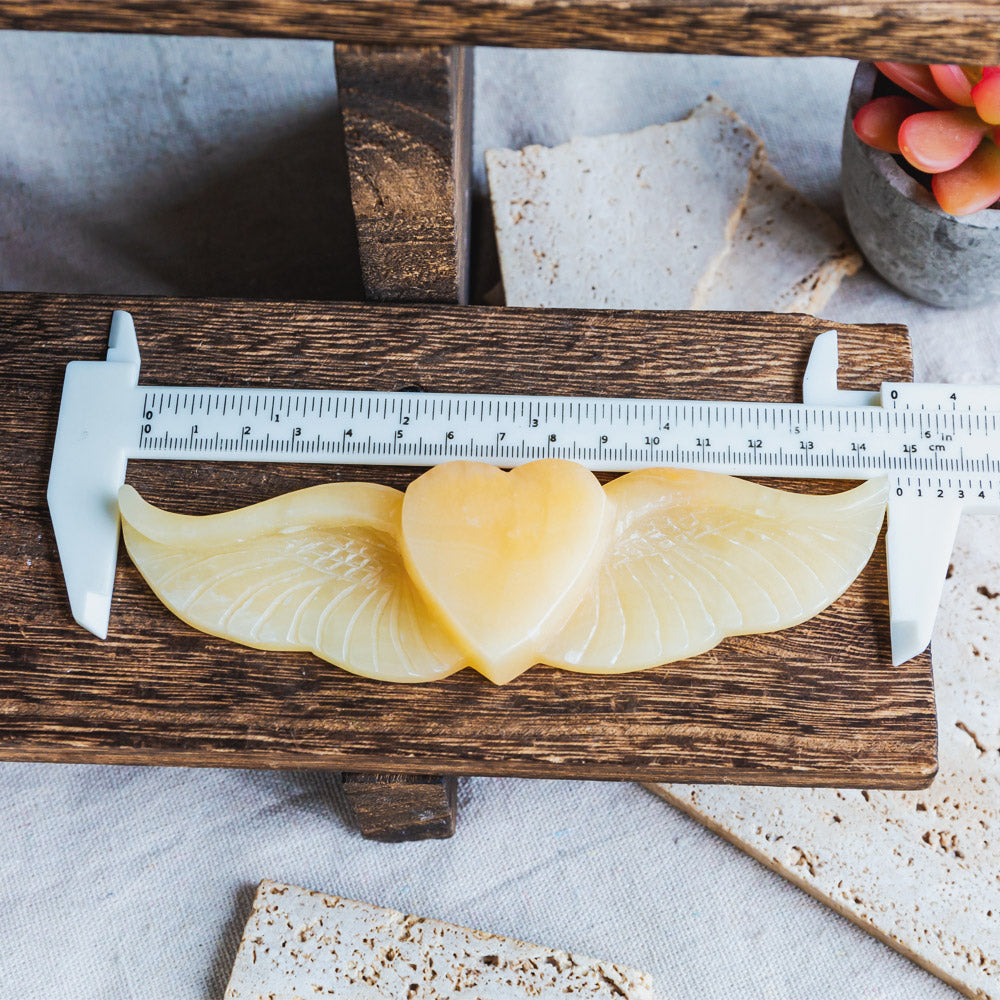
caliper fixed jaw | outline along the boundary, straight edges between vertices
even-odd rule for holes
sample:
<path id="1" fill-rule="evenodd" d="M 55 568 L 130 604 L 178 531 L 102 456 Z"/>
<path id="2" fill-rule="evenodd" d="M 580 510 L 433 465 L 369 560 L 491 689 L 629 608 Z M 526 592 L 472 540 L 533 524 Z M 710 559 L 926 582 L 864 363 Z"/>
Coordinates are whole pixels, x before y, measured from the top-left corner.
<path id="1" fill-rule="evenodd" d="M 106 360 L 98 362 L 75 361 L 67 364 L 47 492 L 47 500 L 73 617 L 78 623 L 102 639 L 107 637 L 117 558 L 120 523 L 117 494 L 125 479 L 128 442 L 125 437 L 133 431 L 133 398 L 141 366 L 133 319 L 126 311 L 113 312 Z"/>

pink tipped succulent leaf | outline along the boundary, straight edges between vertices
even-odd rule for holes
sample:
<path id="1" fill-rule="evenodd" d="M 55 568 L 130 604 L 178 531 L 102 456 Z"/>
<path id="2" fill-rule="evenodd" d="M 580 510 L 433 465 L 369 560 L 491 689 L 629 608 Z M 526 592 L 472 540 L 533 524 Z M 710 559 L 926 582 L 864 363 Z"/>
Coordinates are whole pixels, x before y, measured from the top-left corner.
<path id="1" fill-rule="evenodd" d="M 1000 200 L 1000 148 L 988 138 L 961 164 L 953 169 L 936 175 L 932 179 L 932 189 L 936 199 L 943 210 L 955 216 L 967 215 L 989 207 Z"/>
<path id="2" fill-rule="evenodd" d="M 932 77 L 938 88 L 944 96 L 959 106 L 972 107 L 974 103 L 971 93 L 973 82 L 962 66 L 954 64 L 933 64 L 928 67 Z"/>
<path id="3" fill-rule="evenodd" d="M 867 144 L 887 153 L 900 154 L 898 134 L 903 121 L 923 108 L 922 102 L 900 95 L 891 95 L 873 99 L 863 106 L 857 113 L 853 121 L 854 130 L 858 137 Z"/>
<path id="4" fill-rule="evenodd" d="M 936 83 L 927 64 L 913 64 L 894 62 L 876 62 L 875 65 L 885 76 L 916 97 L 935 108 L 942 109 L 954 107 L 954 103 L 942 93 Z"/>
<path id="5" fill-rule="evenodd" d="M 898 135 L 900 151 L 909 163 L 921 170 L 935 174 L 953 169 L 966 160 L 976 150 L 989 128 L 979 117 L 973 109 L 961 109 L 927 111 L 912 115 L 901 124 Z"/>
<path id="6" fill-rule="evenodd" d="M 981 118 L 986 122 L 993 125 L 1000 125 L 1000 66 L 984 67 L 982 79 L 971 89 L 971 94 L 976 110 Z"/>

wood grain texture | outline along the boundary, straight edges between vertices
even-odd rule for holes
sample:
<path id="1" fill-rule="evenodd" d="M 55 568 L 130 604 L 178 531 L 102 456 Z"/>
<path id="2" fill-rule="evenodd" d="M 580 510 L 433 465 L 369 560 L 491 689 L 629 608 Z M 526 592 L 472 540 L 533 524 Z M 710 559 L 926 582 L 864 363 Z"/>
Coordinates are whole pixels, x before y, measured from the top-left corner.
<path id="1" fill-rule="evenodd" d="M 530 47 L 570 47 L 751 55 L 812 55 L 906 60 L 920 62 L 1000 63 L 1000 6 L 993 0 L 850 0 L 833 4 L 823 0 L 700 0 L 372 0 L 96 0 L 0 0 L 0 28 L 241 36 L 307 37 L 365 44 L 408 45 L 500 45 Z"/>
<path id="2" fill-rule="evenodd" d="M 343 121 L 352 196 L 366 298 L 379 301 L 468 302 L 469 176 L 471 159 L 472 51 L 466 48 L 422 47 L 408 48 L 338 45 L 335 51 L 338 92 Z"/>
<path id="3" fill-rule="evenodd" d="M 356 824 L 365 838 L 387 843 L 418 840 L 450 838 L 455 833 L 457 808 L 457 778 L 453 775 L 442 776 L 377 773 L 368 774 L 355 772 L 343 775 L 343 788 Z"/>
<path id="4" fill-rule="evenodd" d="M 499 689 L 469 669 L 426 686 L 391 685 L 352 677 L 307 654 L 274 654 L 238 646 L 191 630 L 162 607 L 124 556 L 120 558 L 109 640 L 99 641 L 72 622 L 45 504 L 46 481 L 65 363 L 103 357 L 111 308 L 129 308 L 136 319 L 146 384 L 399 389 L 796 400 L 811 340 L 829 325 L 809 317 L 783 315 L 531 310 L 508 308 L 298 304 L 0 295 L 0 511 L 5 529 L 0 542 L 0 757 L 22 760 L 59 760 L 655 780 L 919 787 L 929 782 L 936 768 L 935 714 L 929 653 L 896 668 L 890 658 L 883 549 L 842 599 L 811 622 L 779 634 L 726 640 L 710 653 L 645 672 L 599 679 L 537 666 Z M 367 480 L 403 487 L 419 469 L 133 461 L 128 479 L 155 504 L 192 513 L 216 512 L 324 481 Z M 908 340 L 902 327 L 842 327 L 842 364 L 855 388 L 912 377 Z"/>

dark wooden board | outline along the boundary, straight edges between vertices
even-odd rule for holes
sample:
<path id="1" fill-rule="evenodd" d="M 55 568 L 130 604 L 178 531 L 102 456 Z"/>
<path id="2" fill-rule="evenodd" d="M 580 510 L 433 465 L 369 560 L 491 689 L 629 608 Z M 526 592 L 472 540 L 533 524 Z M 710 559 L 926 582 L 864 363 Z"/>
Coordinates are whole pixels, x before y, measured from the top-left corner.
<path id="1" fill-rule="evenodd" d="M 111 308 L 130 308 L 136 320 L 146 384 L 402 389 L 795 400 L 812 337 L 828 325 L 813 318 L 756 314 L 552 311 L 505 308 L 257 303 L 0 295 L 0 514 L 4 528 L 0 548 L 0 756 L 13 759 L 662 780 L 917 788 L 929 782 L 936 768 L 935 715 L 929 653 L 897 668 L 890 664 L 884 556 L 881 550 L 843 598 L 811 622 L 775 635 L 730 639 L 704 655 L 644 672 L 603 679 L 535 667 L 504 687 L 495 687 L 469 669 L 431 685 L 397 686 L 354 678 L 309 655 L 254 651 L 195 632 L 168 613 L 147 589 L 125 556 L 120 557 L 109 639 L 101 642 L 78 627 L 70 616 L 44 498 L 64 366 L 69 360 L 103 358 Z M 226 509 L 323 481 L 363 478 L 403 487 L 419 470 L 359 467 L 133 462 L 128 479 L 155 503 L 196 514 Z M 908 340 L 902 327 L 841 327 L 843 364 L 853 388 L 912 377 Z"/>
<path id="2" fill-rule="evenodd" d="M 572 47 L 749 55 L 804 55 L 894 59 L 922 62 L 1000 62 L 1000 5 L 994 0 L 853 0 L 831 3 L 826 0 L 700 0 L 410 0 L 133 0 L 0 0 L 0 28 L 241 36 L 306 37 L 367 44 L 402 45 L 508 45 L 528 47 Z"/>
<path id="3" fill-rule="evenodd" d="M 335 49 L 337 79 L 365 295 L 371 301 L 468 302 L 469 174 L 471 158 L 472 86 L 472 50 L 467 48 L 421 47 L 403 48 L 339 45 Z"/>

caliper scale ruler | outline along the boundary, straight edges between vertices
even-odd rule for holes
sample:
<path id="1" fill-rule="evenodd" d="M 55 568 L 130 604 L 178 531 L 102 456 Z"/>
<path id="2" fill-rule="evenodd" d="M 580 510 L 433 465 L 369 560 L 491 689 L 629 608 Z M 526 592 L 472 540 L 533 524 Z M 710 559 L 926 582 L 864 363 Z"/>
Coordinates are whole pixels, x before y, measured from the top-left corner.
<path id="1" fill-rule="evenodd" d="M 564 458 L 604 471 L 624 471 L 653 466 L 684 467 L 746 475 L 850 479 L 891 477 L 902 495 L 916 497 L 935 490 L 950 498 L 1000 502 L 1000 463 L 985 452 L 986 436 L 1000 431 L 997 413 L 970 411 L 964 387 L 884 383 L 890 406 L 852 407 L 694 401 L 647 401 L 592 397 L 543 397 L 286 390 L 221 390 L 191 387 L 138 390 L 130 423 L 138 430 L 130 458 L 226 461 L 334 462 L 344 464 L 426 465 L 462 458 L 509 467 L 542 458 Z"/>
<path id="2" fill-rule="evenodd" d="M 139 354 L 130 314 L 115 312 L 106 362 L 74 362 L 67 367 L 48 495 L 61 560 L 75 619 L 100 637 L 107 634 L 119 529 L 116 498 L 129 459 L 278 462 L 428 466 L 462 458 L 510 467 L 543 458 L 564 458 L 604 472 L 670 466 L 766 477 L 857 479 L 887 477 L 890 489 L 887 541 L 893 661 L 901 664 L 928 644 L 959 515 L 965 507 L 1000 511 L 1000 414 L 1000 388 L 884 382 L 880 393 L 846 392 L 836 388 L 836 332 L 824 333 L 815 341 L 804 381 L 802 404 L 580 397 L 138 386 Z"/>

